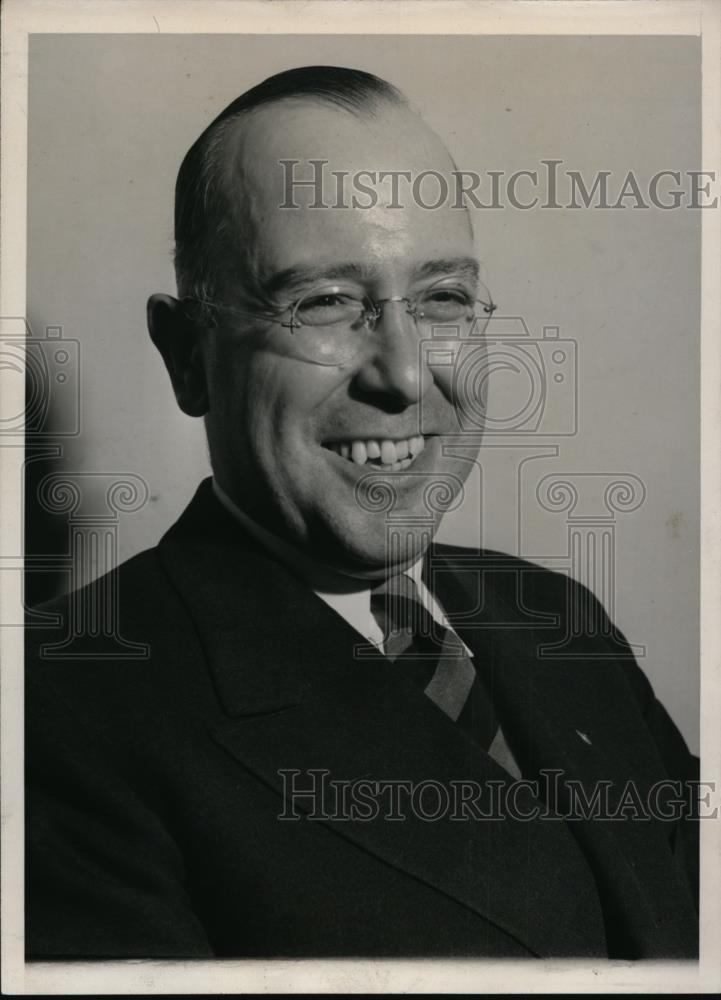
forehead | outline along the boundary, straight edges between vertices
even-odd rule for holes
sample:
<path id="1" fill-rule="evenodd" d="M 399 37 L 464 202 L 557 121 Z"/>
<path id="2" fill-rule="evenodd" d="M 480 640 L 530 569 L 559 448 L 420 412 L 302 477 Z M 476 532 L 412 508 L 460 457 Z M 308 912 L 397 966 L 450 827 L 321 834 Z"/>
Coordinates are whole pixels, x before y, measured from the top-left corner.
<path id="1" fill-rule="evenodd" d="M 335 261 L 356 262 L 369 271 L 381 268 L 399 273 L 418 269 L 425 261 L 469 256 L 473 250 L 466 210 L 454 208 L 452 193 L 438 209 L 425 208 L 414 195 L 414 185 L 422 173 L 431 171 L 445 179 L 451 193 L 453 164 L 442 142 L 416 115 L 406 109 L 383 104 L 372 114 L 355 115 L 343 109 L 308 101 L 286 101 L 255 112 L 237 127 L 227 150 L 226 188 L 231 204 L 244 202 L 253 244 L 248 248 L 260 277 L 271 278 L 284 270 Z M 438 198 L 439 181 L 429 174 L 423 182 L 422 199 L 427 205 Z"/>

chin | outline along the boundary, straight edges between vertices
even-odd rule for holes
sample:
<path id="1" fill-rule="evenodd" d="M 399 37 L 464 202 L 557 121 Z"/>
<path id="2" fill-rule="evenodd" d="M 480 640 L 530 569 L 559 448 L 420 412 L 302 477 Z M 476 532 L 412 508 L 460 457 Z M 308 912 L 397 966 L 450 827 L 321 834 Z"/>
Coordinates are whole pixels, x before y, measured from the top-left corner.
<path id="1" fill-rule="evenodd" d="M 380 578 L 389 575 L 389 570 L 399 572 L 412 565 L 423 556 L 437 529 L 439 523 L 431 521 L 427 523 L 389 522 L 383 513 L 350 520 L 344 524 L 334 522 L 331 533 L 327 529 L 315 537 L 313 554 L 327 564 L 346 574 L 363 578 Z"/>

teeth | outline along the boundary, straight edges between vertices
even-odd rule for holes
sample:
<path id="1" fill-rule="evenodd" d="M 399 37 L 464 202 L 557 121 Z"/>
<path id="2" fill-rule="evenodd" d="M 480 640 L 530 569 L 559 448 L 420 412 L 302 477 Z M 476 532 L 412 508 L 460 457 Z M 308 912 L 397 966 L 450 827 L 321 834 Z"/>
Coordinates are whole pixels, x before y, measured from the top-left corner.
<path id="1" fill-rule="evenodd" d="M 410 438 L 394 441 L 387 439 L 380 441 L 375 439 L 365 440 L 356 440 L 342 443 L 334 442 L 329 445 L 330 449 L 339 455 L 357 465 L 362 466 L 371 460 L 379 470 L 396 472 L 401 471 L 409 467 L 417 456 L 422 453 L 425 447 L 425 441 L 421 434 Z"/>
<path id="2" fill-rule="evenodd" d="M 419 454 L 424 450 L 425 444 L 424 438 L 421 436 L 413 436 L 409 441 L 410 454 L 414 457 Z"/>

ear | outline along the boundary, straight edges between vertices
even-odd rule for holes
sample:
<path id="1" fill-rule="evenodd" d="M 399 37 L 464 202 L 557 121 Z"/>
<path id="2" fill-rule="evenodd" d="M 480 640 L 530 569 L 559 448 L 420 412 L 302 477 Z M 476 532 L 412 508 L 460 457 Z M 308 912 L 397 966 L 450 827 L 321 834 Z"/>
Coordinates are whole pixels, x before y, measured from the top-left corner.
<path id="1" fill-rule="evenodd" d="M 161 354 L 169 374 L 178 405 L 185 414 L 197 417 L 203 416 L 208 410 L 208 398 L 207 383 L 200 341 L 203 331 L 190 322 L 180 302 L 171 296 L 163 294 L 153 294 L 147 302 L 147 315 L 148 327 L 152 341 Z"/>

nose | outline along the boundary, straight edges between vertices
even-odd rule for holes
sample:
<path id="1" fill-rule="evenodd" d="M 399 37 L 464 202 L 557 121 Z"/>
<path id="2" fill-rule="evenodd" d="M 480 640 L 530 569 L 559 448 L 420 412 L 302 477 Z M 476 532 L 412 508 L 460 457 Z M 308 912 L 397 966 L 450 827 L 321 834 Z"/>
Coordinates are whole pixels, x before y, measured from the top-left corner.
<path id="1" fill-rule="evenodd" d="M 397 405 L 409 406 L 420 401 L 424 392 L 431 384 L 431 375 L 425 362 L 420 338 L 414 318 L 409 314 L 407 300 L 393 298 L 378 301 L 380 313 L 370 338 L 371 345 L 355 377 L 356 385 L 366 393 L 385 396 L 393 399 Z"/>

